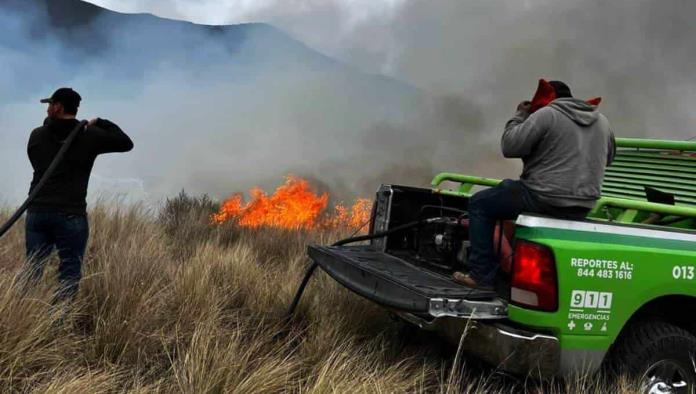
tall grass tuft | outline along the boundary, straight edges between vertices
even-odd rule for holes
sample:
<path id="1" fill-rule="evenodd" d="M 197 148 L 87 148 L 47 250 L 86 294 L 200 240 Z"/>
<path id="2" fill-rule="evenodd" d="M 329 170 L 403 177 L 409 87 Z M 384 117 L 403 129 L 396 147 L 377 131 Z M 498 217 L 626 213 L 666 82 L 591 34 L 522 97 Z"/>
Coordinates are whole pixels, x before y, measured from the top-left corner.
<path id="1" fill-rule="evenodd" d="M 501 377 L 491 369 L 473 367 L 456 349 L 436 337 L 410 329 L 392 319 L 386 311 L 348 292 L 322 273 L 314 276 L 295 318 L 290 324 L 283 317 L 306 265 L 305 248 L 311 242 L 328 243 L 348 234 L 240 228 L 232 224 L 210 225 L 210 215 L 217 211 L 217 205 L 207 197 L 193 197 L 183 193 L 167 201 L 157 215 L 135 205 L 127 208 L 99 205 L 90 210 L 91 234 L 79 295 L 71 305 L 50 305 L 55 285 L 55 268 L 48 269 L 40 285 L 28 291 L 21 290 L 16 279 L 24 263 L 23 223 L 0 241 L 0 386 L 4 392 L 71 393 L 80 392 L 181 393 L 301 393 L 350 392 L 381 393 L 403 392 L 470 393 L 499 392 L 589 392 L 602 389 L 594 378 L 562 383 L 537 384 Z M 629 383 L 622 382 L 619 391 L 631 392 Z M 0 221 L 9 216 L 8 210 L 0 210 Z"/>

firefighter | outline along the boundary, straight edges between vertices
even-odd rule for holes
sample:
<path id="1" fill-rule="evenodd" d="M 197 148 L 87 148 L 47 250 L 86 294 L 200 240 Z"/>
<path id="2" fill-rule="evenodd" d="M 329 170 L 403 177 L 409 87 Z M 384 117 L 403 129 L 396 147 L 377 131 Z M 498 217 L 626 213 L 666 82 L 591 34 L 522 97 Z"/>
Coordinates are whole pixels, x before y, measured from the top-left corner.
<path id="1" fill-rule="evenodd" d="M 61 260 L 58 268 L 59 286 L 55 301 L 71 300 L 77 293 L 82 270 L 82 264 L 89 235 L 86 198 L 91 170 L 98 155 L 113 152 L 129 152 L 133 147 L 133 142 L 118 126 L 107 120 L 97 118 L 90 121 L 74 140 L 62 161 L 27 209 L 25 233 L 27 264 L 24 274 L 27 285 L 36 282 L 42 275 L 46 261 L 54 249 Z M 51 97 L 40 101 L 48 105 L 47 116 L 43 125 L 32 131 L 28 144 L 27 152 L 34 171 L 30 191 L 34 189 L 53 160 L 67 137 L 80 124 L 76 117 L 82 98 L 77 92 L 70 88 L 59 88 Z"/>
<path id="2" fill-rule="evenodd" d="M 522 213 L 533 213 L 566 219 L 579 220 L 584 219 L 600 197 L 605 168 L 612 162 L 615 152 L 614 136 L 607 118 L 599 112 L 597 106 L 573 97 L 569 86 L 560 81 L 550 81 L 555 99 L 545 106 L 532 113 L 532 102 L 526 101 L 519 104 L 515 116 L 507 122 L 502 138 L 501 147 L 505 158 L 521 158 L 524 166 L 520 180 L 505 180 L 497 186 L 475 194 L 469 201 L 469 229 L 471 248 L 468 264 L 469 273 L 455 272 L 454 277 L 455 281 L 473 288 L 493 289 L 499 266 L 494 248 L 493 233 L 498 220 L 514 220 Z"/>

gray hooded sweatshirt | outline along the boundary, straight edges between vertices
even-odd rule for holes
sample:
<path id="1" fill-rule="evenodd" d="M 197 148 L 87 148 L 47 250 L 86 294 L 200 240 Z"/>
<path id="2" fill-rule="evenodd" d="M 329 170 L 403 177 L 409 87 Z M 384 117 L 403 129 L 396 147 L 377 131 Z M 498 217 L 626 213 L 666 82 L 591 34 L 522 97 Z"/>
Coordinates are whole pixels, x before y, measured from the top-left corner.
<path id="1" fill-rule="evenodd" d="M 557 207 L 581 207 L 592 208 L 601 195 L 601 186 L 606 168 L 613 160 L 615 153 L 615 145 L 614 136 L 607 118 L 598 111 L 596 106 L 592 106 L 581 100 L 573 98 L 560 98 L 530 115 L 519 111 L 506 125 L 501 144 L 503 155 L 507 158 L 521 158 L 525 166 L 520 179 L 534 194 L 541 201 Z"/>

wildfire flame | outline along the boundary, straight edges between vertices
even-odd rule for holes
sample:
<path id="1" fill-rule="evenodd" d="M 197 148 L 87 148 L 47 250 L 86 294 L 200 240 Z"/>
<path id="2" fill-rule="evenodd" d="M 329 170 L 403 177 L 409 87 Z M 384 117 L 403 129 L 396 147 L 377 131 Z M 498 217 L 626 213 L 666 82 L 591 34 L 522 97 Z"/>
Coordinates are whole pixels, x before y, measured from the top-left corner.
<path id="1" fill-rule="evenodd" d="M 232 196 L 223 203 L 219 212 L 211 217 L 214 223 L 221 224 L 228 221 L 235 221 L 240 225 L 246 227 L 260 227 L 264 226 L 291 229 L 322 229 L 343 228 L 355 230 L 362 228 L 370 218 L 372 202 L 368 199 L 359 199 L 349 208 L 341 204 L 334 205 L 333 210 L 327 210 L 329 199 L 328 193 L 316 194 L 311 188 L 308 181 L 294 176 L 288 176 L 284 184 L 277 188 L 273 194 L 269 196 L 260 188 L 254 188 L 249 192 L 251 199 L 245 203 L 242 194 L 236 194 Z"/>

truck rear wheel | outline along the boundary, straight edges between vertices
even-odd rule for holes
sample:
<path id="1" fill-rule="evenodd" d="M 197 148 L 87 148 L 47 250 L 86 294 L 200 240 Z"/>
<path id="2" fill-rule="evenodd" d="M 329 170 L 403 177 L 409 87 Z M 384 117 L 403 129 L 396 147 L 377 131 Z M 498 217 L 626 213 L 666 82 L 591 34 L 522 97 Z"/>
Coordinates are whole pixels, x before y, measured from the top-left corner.
<path id="1" fill-rule="evenodd" d="M 615 349 L 613 365 L 616 372 L 626 373 L 630 376 L 640 379 L 642 393 L 686 393 L 690 394 L 696 392 L 696 337 L 688 331 L 671 324 L 661 321 L 640 322 L 629 327 L 619 340 Z"/>

